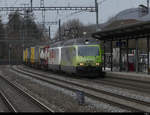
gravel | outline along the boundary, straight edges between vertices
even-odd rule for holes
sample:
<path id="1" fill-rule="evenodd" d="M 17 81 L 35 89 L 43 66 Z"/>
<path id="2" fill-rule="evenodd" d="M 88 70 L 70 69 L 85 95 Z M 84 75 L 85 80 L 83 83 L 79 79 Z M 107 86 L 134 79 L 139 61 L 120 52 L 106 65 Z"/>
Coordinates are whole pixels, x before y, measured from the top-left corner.
<path id="1" fill-rule="evenodd" d="M 145 93 L 146 94 L 139 92 L 127 89 L 125 89 L 117 87 L 106 85 L 104 85 L 92 82 L 93 81 L 86 83 L 88 82 L 83 79 L 82 80 L 78 79 L 71 78 L 67 77 L 63 78 L 65 77 L 61 77 L 61 78 L 57 76 L 54 76 L 60 79 L 65 79 L 67 81 L 72 81 L 76 83 L 80 83 L 79 82 L 83 84 L 87 85 L 94 88 L 100 89 L 106 91 L 111 92 L 115 94 L 117 94 L 128 97 L 139 100 L 147 102 L 150 102 L 150 95 Z"/>
<path id="2" fill-rule="evenodd" d="M 54 94 L 56 93 L 53 93 L 54 95 L 51 94 L 53 98 L 53 102 L 52 103 L 56 104 L 54 105 L 59 105 L 63 103 L 64 107 L 61 107 L 62 111 L 73 112 L 74 112 L 73 110 L 81 112 L 112 112 L 112 111 L 116 112 L 121 111 L 121 112 L 125 112 L 126 111 L 116 107 L 112 107 L 111 105 L 103 103 L 104 102 L 95 101 L 91 100 L 91 99 L 86 97 L 86 99 L 85 97 L 86 103 L 85 102 L 84 106 L 78 105 L 77 97 L 75 92 L 70 91 L 63 88 L 58 87 L 54 85 L 46 83 L 36 79 L 28 77 L 28 76 L 23 75 L 22 77 L 25 77 L 27 79 L 33 80 L 32 81 L 42 85 L 46 87 L 51 88 L 54 90 L 50 92 L 55 92 L 57 89 L 57 95 Z M 31 82 L 32 86 L 28 85 L 31 86 L 29 87 L 35 89 L 33 83 L 32 84 Z M 68 101 L 66 101 L 66 99 L 69 100 L 69 101 L 72 100 L 72 102 L 68 103 Z M 59 98 L 62 101 L 55 101 Z M 49 96 L 49 91 L 47 91 L 47 92 Z M 39 89 L 40 87 L 37 88 L 39 92 Z M 68 99 L 71 97 L 73 99 Z M 62 95 L 61 97 L 58 95 Z M 46 91 L 45 88 L 44 91 Z M 47 96 L 46 98 L 48 99 Z"/>
<path id="3" fill-rule="evenodd" d="M 21 78 L 19 74 L 15 74 L 14 72 L 10 71 L 8 73 L 8 69 L 5 65 L 5 69 L 4 67 L 1 67 L 0 67 L 2 71 L 2 68 L 3 68 L 3 72 L 2 73 L 7 76 L 4 77 L 6 77 L 13 82 L 17 83 L 21 85 L 26 88 L 29 92 L 31 92 L 39 98 L 57 112 L 129 112 L 126 110 L 124 110 L 120 108 L 101 102 L 97 100 L 94 100 L 85 96 L 85 101 L 84 105 L 79 105 L 77 99 L 76 92 L 71 91 L 55 86 L 54 85 L 43 82 L 27 76 L 25 75 L 21 75 Z"/>
<path id="4" fill-rule="evenodd" d="M 9 110 L 6 106 L 6 105 L 0 97 L 0 112 L 8 112 Z"/>
<path id="5" fill-rule="evenodd" d="M 13 104 L 11 104 L 15 106 L 16 109 L 17 107 L 17 111 L 22 112 L 39 112 L 43 110 L 39 107 L 34 104 L 36 103 L 31 102 L 27 97 L 23 95 L 17 90 L 13 87 L 9 85 L 8 84 L 7 82 L 2 79 L 0 79 L 0 86 L 3 90 L 5 94 L 8 98 Z M 23 101 L 23 105 L 22 103 Z"/>

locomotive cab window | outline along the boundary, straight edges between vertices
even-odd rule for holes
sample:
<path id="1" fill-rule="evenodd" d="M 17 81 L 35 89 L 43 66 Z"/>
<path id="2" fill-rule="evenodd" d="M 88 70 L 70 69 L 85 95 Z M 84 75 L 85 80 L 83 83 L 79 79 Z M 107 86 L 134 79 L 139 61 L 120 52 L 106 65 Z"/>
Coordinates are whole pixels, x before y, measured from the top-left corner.
<path id="1" fill-rule="evenodd" d="M 78 49 L 78 55 L 81 56 L 99 56 L 100 55 L 99 52 L 99 47 L 89 46 L 79 46 Z"/>

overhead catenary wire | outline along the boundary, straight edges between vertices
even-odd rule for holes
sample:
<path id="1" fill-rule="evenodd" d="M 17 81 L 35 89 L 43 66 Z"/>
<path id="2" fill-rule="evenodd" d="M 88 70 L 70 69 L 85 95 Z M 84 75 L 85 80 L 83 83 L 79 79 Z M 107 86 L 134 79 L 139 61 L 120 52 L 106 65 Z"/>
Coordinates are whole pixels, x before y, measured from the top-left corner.
<path id="1" fill-rule="evenodd" d="M 74 16 L 72 15 L 77 14 L 83 11 L 76 11 L 78 12 L 73 12 L 72 14 L 72 12 L 68 15 L 66 16 L 66 14 L 64 18 L 63 16 L 63 20 L 65 17 L 69 18 L 68 17 Z M 19 0 L 15 0 L 13 4 L 13 6 L 16 5 L 16 4 L 18 1 Z M 81 9 L 77 9 L 80 10 L 84 10 L 82 7 Z M 60 12 L 62 11 L 60 11 L 57 13 L 60 15 L 61 13 L 58 13 Z M 57 10 L 61 10 L 63 9 L 59 9 Z M 8 10 L 7 8 L 6 10 Z M 14 10 L 15 10 L 15 9 L 14 8 Z M 73 9 L 72 8 L 72 10 L 73 10 Z M 86 9 L 85 8 L 85 10 L 86 10 Z M 91 8 L 91 10 L 92 10 L 92 9 Z M 65 13 L 66 13 L 66 12 L 65 11 Z"/>

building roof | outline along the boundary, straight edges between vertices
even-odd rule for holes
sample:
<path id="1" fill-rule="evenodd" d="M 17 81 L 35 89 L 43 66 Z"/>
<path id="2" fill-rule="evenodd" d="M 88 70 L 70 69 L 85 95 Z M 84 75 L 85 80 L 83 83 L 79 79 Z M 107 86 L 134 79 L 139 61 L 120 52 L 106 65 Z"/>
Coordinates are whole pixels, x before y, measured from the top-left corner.
<path id="1" fill-rule="evenodd" d="M 112 22 L 103 28 L 103 30 L 110 29 L 116 27 L 121 27 L 125 25 L 135 24 L 136 23 L 141 22 L 143 21 L 139 21 L 135 19 L 127 19 L 125 20 L 116 20 Z"/>
<path id="2" fill-rule="evenodd" d="M 140 15 L 141 12 L 139 7 L 137 8 L 132 8 L 124 10 L 120 12 L 116 15 L 110 18 L 107 22 L 100 24 L 99 23 L 99 28 L 103 29 L 110 25 L 112 24 L 110 23 L 116 22 L 114 21 L 127 20 L 134 20 L 143 22 L 146 21 L 150 21 L 150 13 L 149 13 L 146 15 Z M 149 10 L 150 12 L 150 9 Z"/>
<path id="3" fill-rule="evenodd" d="M 128 38 L 128 39 L 132 39 L 145 37 L 150 35 L 150 21 L 145 21 L 147 22 L 139 22 L 132 24 L 126 25 L 119 27 L 115 27 L 103 30 L 104 31 L 99 31 L 92 34 L 92 38 L 93 37 L 100 40 L 115 40 L 124 39 L 124 40 Z"/>

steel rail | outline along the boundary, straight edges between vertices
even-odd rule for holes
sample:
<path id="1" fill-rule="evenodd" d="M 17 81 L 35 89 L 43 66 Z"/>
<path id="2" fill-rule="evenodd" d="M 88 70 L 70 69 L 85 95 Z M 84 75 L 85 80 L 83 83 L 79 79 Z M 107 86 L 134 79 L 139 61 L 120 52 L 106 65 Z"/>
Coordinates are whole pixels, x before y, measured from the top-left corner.
<path id="1" fill-rule="evenodd" d="M 34 103 L 35 103 L 43 110 L 47 112 L 55 112 L 53 110 L 48 107 L 38 100 L 32 96 L 28 93 L 23 90 L 13 83 L 11 82 L 7 79 L 0 75 L 0 79 L 1 78 L 5 81 L 11 86 L 13 87 L 25 96 L 29 99 Z"/>
<path id="2" fill-rule="evenodd" d="M 121 88 L 131 90 L 136 91 L 140 92 L 139 91 L 146 94 L 150 94 L 150 92 L 149 87 L 144 86 L 140 85 L 139 86 L 136 84 L 127 83 L 121 82 L 117 82 L 119 81 L 114 82 L 109 80 L 96 80 L 98 81 L 94 80 L 95 83 L 100 83 L 101 84 L 108 85 Z"/>
<path id="3" fill-rule="evenodd" d="M 66 84 L 70 84 L 67 86 L 74 86 L 72 85 L 79 87 L 83 89 L 84 93 L 85 93 L 87 94 L 85 95 L 90 95 L 90 96 L 99 98 L 100 100 L 104 100 L 110 103 L 113 103 L 114 105 L 118 104 L 119 106 L 119 107 L 123 108 L 127 108 L 131 110 L 132 107 L 132 110 L 141 111 L 147 111 L 147 108 L 143 107 L 144 108 L 139 108 L 134 106 L 134 107 L 130 105 L 125 105 L 126 102 L 114 102 L 114 100 L 109 100 L 108 98 L 108 100 L 104 97 L 103 99 L 94 95 L 89 93 L 89 92 L 92 91 L 96 93 L 100 93 L 106 95 L 111 97 L 109 98 L 113 98 L 115 99 L 117 98 L 122 101 L 125 100 L 129 102 L 133 101 L 131 102 L 134 103 L 133 106 L 136 102 L 137 105 L 137 103 L 142 105 L 145 106 L 149 107 L 150 105 L 150 103 L 149 103 L 132 98 L 128 97 L 127 97 L 120 95 L 115 94 L 110 92 L 108 92 L 98 89 L 87 86 L 82 85 L 78 83 L 69 82 L 64 80 L 56 79 L 58 78 L 53 78 L 49 76 L 49 77 L 45 75 L 37 73 L 38 72 L 28 71 L 28 73 L 26 73 L 27 71 L 26 69 L 26 72 L 23 72 L 23 70 L 17 70 L 13 68 L 13 70 L 14 70 L 22 74 L 32 77 L 36 77 L 37 79 L 41 79 L 39 80 L 45 81 L 58 86 L 67 88 L 68 89 L 73 90 L 72 87 L 70 88 L 61 84 L 55 82 L 55 83 L 49 80 L 46 80 L 46 78 L 51 79 L 56 80 L 60 82 L 64 82 Z M 84 91 L 86 90 L 90 90 L 89 91 L 88 93 L 88 91 L 86 92 Z M 44 77 L 39 77 L 39 76 L 43 76 Z"/>
<path id="4" fill-rule="evenodd" d="M 131 79 L 131 82 L 130 79 L 119 78 L 109 77 L 105 78 L 107 79 L 102 79 L 100 78 L 99 80 L 99 78 L 95 80 L 91 81 L 94 83 L 101 83 L 107 85 L 115 86 L 116 87 L 129 89 L 142 92 L 145 93 L 150 94 L 150 89 L 149 91 L 150 85 L 149 86 L 150 82 L 145 81 L 135 80 Z M 124 81 L 120 82 L 122 81 L 115 81 L 118 80 L 125 80 L 125 83 Z M 88 83 L 89 79 L 86 80 L 85 78 L 84 81 L 85 79 Z M 116 80 L 114 81 L 110 79 L 112 79 Z M 140 85 L 137 85 L 139 84 L 140 82 Z M 137 82 L 138 84 L 136 84 Z"/>
<path id="5" fill-rule="evenodd" d="M 102 78 L 91 81 L 94 83 L 99 83 L 107 85 L 115 86 L 116 87 L 128 89 L 136 91 L 138 91 L 148 94 L 150 94 L 150 89 L 149 91 L 150 85 L 149 86 L 150 82 L 146 81 L 142 81 L 138 80 L 134 79 L 136 80 L 131 79 L 130 81 L 130 79 L 122 78 L 118 77 L 120 78 L 110 77 L 105 78 L 107 79 L 100 79 Z M 86 80 L 88 82 L 89 80 L 90 79 Z M 140 85 L 137 85 L 139 84 L 140 82 Z M 117 81 L 120 80 L 122 81 Z M 136 84 L 137 82 L 138 84 Z M 112 79 L 114 80 L 111 80 Z"/>
<path id="6" fill-rule="evenodd" d="M 1 88 L 0 92 L 0 96 L 3 100 L 3 101 L 6 105 L 10 111 L 11 112 L 18 112 L 16 108 L 15 110 L 15 108 L 9 100 L 6 95 Z"/>
<path id="7" fill-rule="evenodd" d="M 148 81 L 140 79 L 129 78 L 121 77 L 114 77 L 109 75 L 105 77 L 108 77 L 106 78 L 117 79 L 127 81 L 140 82 L 141 83 L 150 84 L 150 81 Z M 118 75 L 121 76 L 125 76 L 123 75 Z"/>

